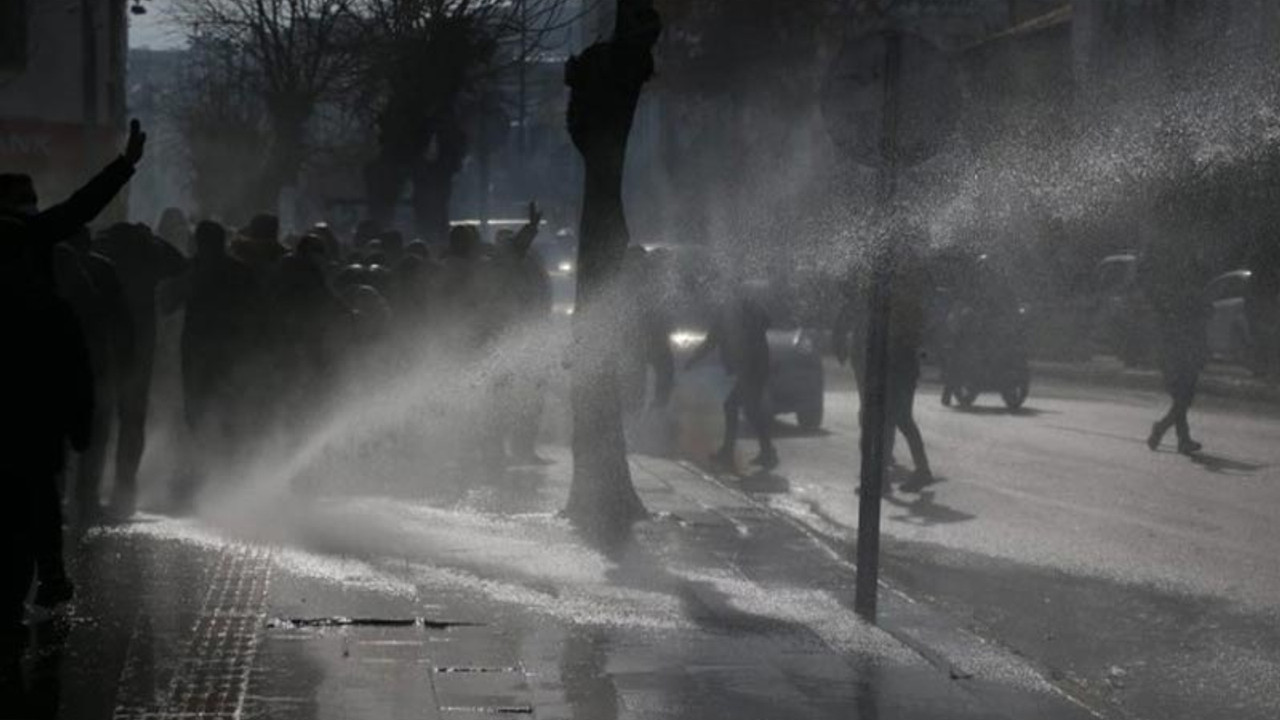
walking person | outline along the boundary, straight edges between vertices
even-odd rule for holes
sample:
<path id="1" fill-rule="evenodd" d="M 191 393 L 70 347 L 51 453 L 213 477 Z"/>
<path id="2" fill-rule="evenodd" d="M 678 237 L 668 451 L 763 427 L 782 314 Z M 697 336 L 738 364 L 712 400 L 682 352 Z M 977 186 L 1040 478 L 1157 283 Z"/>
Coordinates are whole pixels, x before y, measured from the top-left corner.
<path id="1" fill-rule="evenodd" d="M 209 461 L 216 457 L 234 457 L 250 423 L 250 409 L 245 399 L 253 389 L 248 382 L 250 368 L 262 339 L 265 296 L 249 266 L 229 255 L 227 232 L 222 225 L 209 221 L 203 221 L 197 225 L 194 236 L 196 251 L 187 280 L 185 296 L 185 314 L 180 344 L 185 420 L 194 440 L 195 481 L 177 490 L 179 507 L 190 501 L 208 469 Z"/>
<path id="2" fill-rule="evenodd" d="M 87 448 L 78 458 L 74 488 L 77 527 L 82 530 L 99 521 L 102 514 L 100 493 L 105 470 L 107 446 L 113 429 L 116 391 L 121 385 L 123 369 L 130 367 L 134 343 L 133 321 L 121 281 L 114 264 L 104 256 L 92 250 L 90 231 L 82 227 L 71 239 L 58 246 L 55 266 L 60 295 L 70 304 L 78 319 L 84 334 L 93 373 L 95 396 L 91 437 Z"/>
<path id="3" fill-rule="evenodd" d="M 731 296 L 720 301 L 707 336 L 685 364 L 690 369 L 718 347 L 726 371 L 735 381 L 724 403 L 724 434 L 722 446 L 712 459 L 718 466 L 731 469 L 735 467 L 735 449 L 739 431 L 739 418 L 744 412 L 757 435 L 760 452 L 750 463 L 767 470 L 777 468 L 779 459 L 771 437 L 771 420 L 764 410 L 764 396 L 769 377 L 770 357 L 767 335 L 770 320 L 762 306 L 747 294 L 745 287 L 739 286 L 732 291 Z"/>
<path id="4" fill-rule="evenodd" d="M 158 310 L 157 305 L 157 289 L 163 281 L 180 276 L 186 269 L 186 259 L 176 248 L 156 236 L 143 224 L 116 223 L 98 238 L 95 249 L 111 261 L 116 266 L 130 312 L 134 340 L 130 364 L 123 369 L 116 392 L 117 425 L 115 481 L 110 510 L 117 517 L 130 517 L 136 509 L 137 475 L 145 447 L 146 427 L 157 341 Z"/>
<path id="5" fill-rule="evenodd" d="M 914 466 L 914 480 L 927 483 L 933 476 L 921 432 L 914 417 L 914 402 L 921 370 L 920 356 L 926 320 L 926 297 L 929 287 L 929 277 L 923 265 L 913 256 L 899 258 L 894 271 L 890 309 L 887 368 L 885 457 L 890 464 L 896 464 L 893 453 L 897 433 L 901 433 L 907 442 Z M 838 362 L 852 365 L 860 398 L 865 398 L 867 333 L 870 308 L 867 282 L 859 282 L 855 277 L 846 290 L 846 300 L 833 329 L 833 346 Z M 865 402 L 860 412 L 860 422 L 866 423 Z"/>
<path id="6" fill-rule="evenodd" d="M 1211 308 L 1202 292 L 1208 275 L 1200 251 L 1161 246 L 1153 250 L 1147 258 L 1144 272 L 1145 290 L 1155 316 L 1160 366 L 1166 390 L 1171 397 L 1171 406 L 1167 413 L 1153 425 L 1147 440 L 1148 447 L 1153 451 L 1157 450 L 1171 427 L 1176 432 L 1178 453 L 1189 455 L 1199 452 L 1203 446 L 1192 438 L 1187 415 L 1194 402 L 1200 375 L 1207 360 L 1207 326 Z"/>

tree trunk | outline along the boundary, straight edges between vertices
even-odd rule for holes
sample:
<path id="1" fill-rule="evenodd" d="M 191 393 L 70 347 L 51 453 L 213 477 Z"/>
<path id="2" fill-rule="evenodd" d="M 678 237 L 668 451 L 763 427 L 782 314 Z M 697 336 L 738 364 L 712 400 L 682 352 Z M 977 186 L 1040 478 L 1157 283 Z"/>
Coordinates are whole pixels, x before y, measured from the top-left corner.
<path id="1" fill-rule="evenodd" d="M 622 185 L 627 143 L 641 89 L 653 72 L 652 49 L 660 32 L 660 21 L 651 0 L 619 0 L 613 39 L 595 44 L 568 62 L 565 79 L 572 92 L 567 116 L 570 134 L 584 161 L 585 182 L 579 239 L 577 300 L 574 321 L 574 362 L 571 394 L 573 409 L 573 478 L 566 514 L 581 530 L 596 536 L 621 532 L 647 514 L 631 482 L 621 418 L 616 361 L 620 341 L 618 320 L 623 301 L 616 281 L 629 238 L 622 201 Z"/>
<path id="2" fill-rule="evenodd" d="M 419 236 L 431 243 L 446 243 L 450 225 L 451 204 L 454 180 L 467 154 L 467 135 L 453 118 L 446 118 L 440 121 L 433 134 L 433 141 L 426 158 L 415 167 L 412 179 L 414 188 L 412 201 L 415 219 L 415 229 Z"/>

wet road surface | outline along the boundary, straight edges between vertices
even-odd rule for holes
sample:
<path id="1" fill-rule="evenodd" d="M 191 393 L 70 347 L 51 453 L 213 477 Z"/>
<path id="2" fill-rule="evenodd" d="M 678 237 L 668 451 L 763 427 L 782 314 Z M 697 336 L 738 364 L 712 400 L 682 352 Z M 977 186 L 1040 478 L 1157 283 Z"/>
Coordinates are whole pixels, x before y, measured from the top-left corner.
<path id="1" fill-rule="evenodd" d="M 227 529 L 209 521 L 146 516 L 137 523 L 91 533 L 72 553 L 82 593 L 68 615 L 38 624 L 24 667 L 31 705 L 44 717 L 181 718 L 453 718 L 503 716 L 555 718 L 976 718 L 993 716 L 982 697 L 879 629 L 861 623 L 849 609 L 853 574 L 805 535 L 753 501 L 689 474 L 676 485 L 665 479 L 670 463 L 652 472 L 637 465 L 637 482 L 656 519 L 641 525 L 629 543 L 604 549 L 587 546 L 553 512 L 563 503 L 566 483 L 547 478 L 556 468 L 506 475 L 491 482 L 446 488 L 432 498 L 349 495 L 300 498 L 272 509 L 273 527 Z M 1045 692 L 1034 678 L 1014 678 L 1030 696 Z"/>
<path id="2" fill-rule="evenodd" d="M 1152 454 L 1144 439 L 1165 400 L 1153 393 L 1041 383 L 1022 413 L 1008 414 L 988 395 L 970 413 L 940 406 L 936 387 L 925 385 L 917 401 L 917 415 L 938 480 L 922 486 L 900 471 L 884 506 L 885 575 L 908 594 L 947 609 L 956 622 L 1032 658 L 1055 680 L 1122 715 L 1151 718 L 1276 717 L 1280 712 L 1280 528 L 1280 424 L 1274 410 L 1206 398 L 1192 417 L 1193 432 L 1207 447 L 1199 457 L 1180 457 L 1167 446 Z M 741 487 L 843 546 L 856 533 L 857 397 L 837 375 L 828 396 L 826 432 L 807 436 L 784 427 L 783 465 L 763 488 L 751 477 Z"/>

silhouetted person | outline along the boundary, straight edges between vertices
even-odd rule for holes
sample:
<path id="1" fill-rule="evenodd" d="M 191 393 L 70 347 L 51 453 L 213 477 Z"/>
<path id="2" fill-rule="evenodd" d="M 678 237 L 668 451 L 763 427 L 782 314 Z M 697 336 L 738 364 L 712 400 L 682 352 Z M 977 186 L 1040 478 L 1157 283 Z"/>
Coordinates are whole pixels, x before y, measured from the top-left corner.
<path id="1" fill-rule="evenodd" d="M 253 391 L 248 382 L 248 370 L 263 338 L 265 295 L 248 266 L 229 255 L 226 229 L 218 223 L 203 221 L 196 226 L 195 237 L 196 252 L 191 262 L 185 296 L 185 314 L 180 345 L 184 398 L 184 417 L 200 450 L 206 455 L 234 451 L 250 420 L 245 396 Z"/>
<path id="2" fill-rule="evenodd" d="M 761 452 L 750 462 L 767 470 L 778 466 L 778 458 L 771 436 L 771 420 L 765 412 L 763 402 L 769 378 L 770 358 L 767 335 L 769 319 L 764 309 L 741 287 L 735 290 L 732 296 L 720 302 L 706 337 L 687 362 L 687 367 L 692 367 L 718 347 L 725 370 L 735 381 L 724 403 L 724 439 L 721 447 L 712 459 L 722 466 L 732 468 L 735 463 L 734 452 L 738 436 L 739 418 L 744 411 L 757 436 Z"/>
<path id="3" fill-rule="evenodd" d="M 195 249 L 190 222 L 183 211 L 176 207 L 168 207 L 162 213 L 156 225 L 155 234 L 185 254 L 195 253 Z"/>
<path id="4" fill-rule="evenodd" d="M 42 274 L 47 282 L 52 283 L 52 255 L 53 247 L 96 218 L 132 176 L 135 166 L 143 155 L 146 137 L 136 119 L 130 123 L 130 132 L 125 151 L 66 201 L 40 212 L 38 198 L 31 176 L 19 174 L 0 174 L 0 216 L 16 219 L 24 225 L 26 242 L 35 243 L 42 251 L 32 259 L 34 271 Z"/>
<path id="5" fill-rule="evenodd" d="M 543 216 L 534 202 L 529 204 L 529 221 L 516 233 L 500 230 L 495 239 L 499 286 L 492 291 L 506 294 L 507 309 L 502 323 L 524 340 L 524 347 L 537 354 L 541 329 L 550 317 L 552 302 L 550 279 L 542 259 L 533 246 Z M 544 405 L 546 373 L 528 361 L 515 372 L 511 379 L 505 411 L 504 431 L 512 459 L 519 463 L 541 463 L 542 459 L 535 452 Z"/>
<path id="6" fill-rule="evenodd" d="M 926 297 L 929 290 L 928 274 L 914 255 L 898 258 L 893 278 L 888 333 L 885 454 L 886 459 L 892 464 L 896 432 L 900 432 L 908 444 L 917 478 L 928 481 L 932 474 L 920 430 L 914 418 L 914 401 L 920 374 L 920 355 L 926 321 Z M 859 421 L 865 424 L 866 359 L 868 324 L 870 320 L 869 284 L 853 279 L 846 291 L 846 300 L 833 329 L 833 346 L 838 362 L 852 364 L 862 405 Z"/>
<path id="7" fill-rule="evenodd" d="M 646 405 L 648 385 L 648 373 L 652 370 L 655 382 L 652 407 L 666 407 L 674 385 L 674 360 L 670 339 L 672 328 L 671 322 L 654 289 L 658 280 L 651 260 L 643 247 L 637 245 L 629 247 L 623 264 L 627 326 L 624 331 L 625 345 L 621 352 L 620 365 L 622 404 L 625 413 L 634 414 L 642 411 Z"/>
<path id="8" fill-rule="evenodd" d="M 157 338 L 157 289 L 161 282 L 181 275 L 186 270 L 186 259 L 176 248 L 153 235 L 144 224 L 117 223 L 98 237 L 95 248 L 115 264 L 129 308 L 134 332 L 134 343 L 129 365 L 123 369 L 116 393 L 117 428 L 115 482 L 112 500 L 112 512 L 119 516 L 129 516 L 135 511 L 137 473 L 145 446 L 146 424 Z"/>
<path id="9" fill-rule="evenodd" d="M 1171 398 L 1171 406 L 1167 414 L 1154 424 L 1148 437 L 1148 446 L 1155 451 L 1170 428 L 1176 431 L 1179 453 L 1190 454 L 1198 452 L 1202 446 L 1191 437 L 1188 419 L 1188 413 L 1194 401 L 1200 374 L 1207 360 L 1207 325 L 1211 307 L 1202 293 L 1209 274 L 1197 251 L 1171 247 L 1160 247 L 1152 250 L 1144 261 L 1146 266 L 1143 270 L 1145 289 L 1155 315 L 1161 369 L 1166 389 Z"/>
<path id="10" fill-rule="evenodd" d="M 352 318 L 349 309 L 329 286 L 324 271 L 326 262 L 323 240 L 313 235 L 307 235 L 300 240 L 294 250 L 281 260 L 272 277 L 269 292 L 273 308 L 271 315 L 272 341 L 277 361 L 276 372 L 283 391 L 287 410 L 325 386 L 335 359 L 330 340 L 335 329 Z"/>
<path id="11" fill-rule="evenodd" d="M 131 310 L 115 265 L 108 258 L 92 250 L 90 231 L 82 227 L 70 240 L 58 246 L 56 264 L 61 296 L 70 304 L 82 327 L 93 373 L 95 397 L 90 444 L 78 459 L 75 485 L 75 500 L 78 525 L 83 528 L 96 521 L 101 513 L 100 496 L 105 467 L 107 443 L 111 435 L 117 389 L 121 386 L 123 372 L 131 366 L 135 342 Z"/>
<path id="12" fill-rule="evenodd" d="M 290 251 L 279 241 L 279 220 L 275 215 L 259 214 L 252 218 L 249 224 L 231 244 L 230 254 L 246 264 L 254 273 L 262 285 L 269 283 L 278 263 Z"/>
<path id="13" fill-rule="evenodd" d="M 80 453 L 87 448 L 93 405 L 92 373 L 80 326 L 69 306 L 54 294 L 54 286 L 33 270 L 33 265 L 44 261 L 44 249 L 31 234 L 31 226 L 19 219 L 0 217 L 0 313 L 10 345 L 0 356 L 0 377 L 6 384 L 4 409 L 10 420 L 0 438 L 0 475 L 6 479 L 5 502 L 0 503 L 0 527 L 4 548 L 0 578 L 0 642 L 10 642 L 21 630 L 23 603 L 38 564 L 40 581 L 36 596 L 37 605 L 52 606 L 69 599 L 74 591 L 63 566 L 61 505 L 57 484 L 63 468 L 67 443 Z"/>

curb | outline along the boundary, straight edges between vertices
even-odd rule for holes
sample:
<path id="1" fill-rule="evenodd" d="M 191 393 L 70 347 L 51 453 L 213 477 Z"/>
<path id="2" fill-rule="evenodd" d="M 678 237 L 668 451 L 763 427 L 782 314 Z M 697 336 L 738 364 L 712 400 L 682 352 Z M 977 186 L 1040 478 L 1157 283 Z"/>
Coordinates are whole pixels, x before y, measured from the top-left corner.
<path id="1" fill-rule="evenodd" d="M 998 709 L 999 716 L 1015 720 L 1030 717 L 1070 720 L 1098 720 L 1107 717 L 1077 694 L 1051 679 L 1046 672 L 1015 651 L 982 638 L 956 626 L 950 618 L 892 586 L 881 577 L 878 583 L 881 590 L 881 615 L 876 625 L 966 692 L 984 704 Z M 827 553 L 838 563 L 856 572 L 855 564 L 847 558 L 849 549 L 847 545 L 710 474 L 694 463 L 684 460 L 673 460 L 674 464 L 700 480 L 728 492 L 799 531 Z M 954 661 L 952 657 L 993 657 L 1007 667 L 1015 667 L 1033 676 L 1042 687 L 1025 692 L 1016 692 L 1004 685 L 980 679 L 965 669 L 963 661 Z"/>

